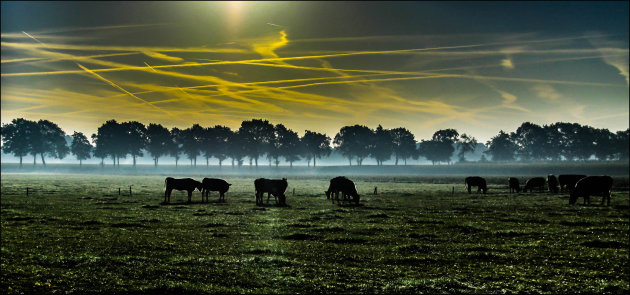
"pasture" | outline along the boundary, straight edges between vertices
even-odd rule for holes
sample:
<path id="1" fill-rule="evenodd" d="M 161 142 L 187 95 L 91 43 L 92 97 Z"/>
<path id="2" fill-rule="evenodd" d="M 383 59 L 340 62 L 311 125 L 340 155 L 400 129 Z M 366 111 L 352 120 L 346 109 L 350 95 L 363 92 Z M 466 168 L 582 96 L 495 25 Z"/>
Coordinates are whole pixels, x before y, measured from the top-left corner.
<path id="1" fill-rule="evenodd" d="M 316 176 L 288 177 L 287 207 L 255 206 L 253 177 L 224 176 L 232 185 L 224 203 L 219 203 L 216 191 L 210 194 L 210 203 L 201 203 L 201 192 L 195 191 L 190 205 L 185 192 L 173 191 L 170 204 L 163 205 L 164 176 L 107 175 L 1 174 L 1 257 L 0 292 L 8 294 L 92 294 L 107 293 L 130 294 L 159 293 L 167 294 L 246 293 L 517 293 L 599 293 L 628 294 L 630 270 L 629 254 L 630 216 L 628 178 L 616 178 L 615 186 L 610 207 L 598 206 L 602 197 L 591 197 L 592 205 L 568 206 L 568 194 L 531 193 L 509 194 L 506 178 L 489 179 L 488 194 L 467 194 L 461 177 L 346 176 L 355 181 L 361 199 L 360 206 L 331 204 L 324 195 L 330 177 Z M 31 189 L 28 197 L 25 192 L 27 185 Z M 376 185 L 379 195 L 372 195 Z M 127 195 L 131 184 L 133 195 Z"/>

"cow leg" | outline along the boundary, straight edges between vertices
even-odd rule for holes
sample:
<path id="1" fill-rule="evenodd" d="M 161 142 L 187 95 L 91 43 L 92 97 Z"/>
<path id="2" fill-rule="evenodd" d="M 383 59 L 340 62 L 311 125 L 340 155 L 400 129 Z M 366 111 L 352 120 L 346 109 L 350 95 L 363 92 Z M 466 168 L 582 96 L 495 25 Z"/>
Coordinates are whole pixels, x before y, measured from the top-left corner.
<path id="1" fill-rule="evenodd" d="M 469 185 L 467 185 L 467 190 L 470 195 L 471 193 L 471 186 Z"/>
<path id="2" fill-rule="evenodd" d="M 170 203 L 170 197 L 172 189 L 167 189 L 165 192 L 165 202 Z"/>
<path id="3" fill-rule="evenodd" d="M 192 191 L 190 190 L 186 191 L 188 192 L 188 203 L 191 203 Z"/>

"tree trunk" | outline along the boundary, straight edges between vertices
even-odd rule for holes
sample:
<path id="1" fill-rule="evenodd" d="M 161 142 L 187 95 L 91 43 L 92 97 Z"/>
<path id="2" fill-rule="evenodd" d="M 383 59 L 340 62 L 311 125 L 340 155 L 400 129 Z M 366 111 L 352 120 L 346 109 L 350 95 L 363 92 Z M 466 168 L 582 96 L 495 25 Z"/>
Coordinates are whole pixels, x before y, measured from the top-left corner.
<path id="1" fill-rule="evenodd" d="M 313 166 L 315 169 L 316 165 L 316 157 L 313 157 Z"/>
<path id="2" fill-rule="evenodd" d="M 45 167 L 46 165 L 44 158 L 44 153 L 40 153 L 40 155 L 42 162 L 42 163 Z"/>
<path id="3" fill-rule="evenodd" d="M 23 158 L 20 154 L 20 167 L 22 167 L 23 159 Z"/>
<path id="4" fill-rule="evenodd" d="M 292 163 L 293 165 L 293 161 L 290 161 L 290 168 L 294 167 L 293 166 Z"/>
<path id="5" fill-rule="evenodd" d="M 38 154 L 34 153 L 36 154 L 33 154 L 34 159 L 33 162 L 33 166 L 37 165 L 36 164 L 36 155 Z"/>
<path id="6" fill-rule="evenodd" d="M 349 166 L 352 166 L 351 162 L 351 158 L 348 158 L 349 162 Z"/>
<path id="7" fill-rule="evenodd" d="M 178 158 L 175 158 L 176 164 L 176 169 L 178 166 Z"/>
<path id="8" fill-rule="evenodd" d="M 396 156 L 395 163 L 396 167 L 398 165 L 398 161 L 399 159 L 397 155 Z"/>
<path id="9" fill-rule="evenodd" d="M 404 162 L 405 167 L 407 164 L 407 160 L 405 157 Z"/>
<path id="10" fill-rule="evenodd" d="M 136 163 L 136 155 L 134 155 L 136 154 L 132 155 L 133 159 L 133 165 L 135 169 Z"/>
<path id="11" fill-rule="evenodd" d="M 209 167 L 209 157 L 206 157 L 206 165 L 208 169 Z"/>
<path id="12" fill-rule="evenodd" d="M 82 167 L 82 160 L 80 160 L 80 167 Z"/>
<path id="13" fill-rule="evenodd" d="M 235 166 L 235 162 L 234 158 L 231 158 L 231 165 L 233 169 Z"/>
<path id="14" fill-rule="evenodd" d="M 257 169 L 258 167 L 258 158 L 256 158 L 258 157 L 254 158 L 255 162 L 255 165 Z"/>
<path id="15" fill-rule="evenodd" d="M 222 161 L 224 160 L 220 159 L 219 160 L 219 166 L 221 169 L 222 165 Z"/>

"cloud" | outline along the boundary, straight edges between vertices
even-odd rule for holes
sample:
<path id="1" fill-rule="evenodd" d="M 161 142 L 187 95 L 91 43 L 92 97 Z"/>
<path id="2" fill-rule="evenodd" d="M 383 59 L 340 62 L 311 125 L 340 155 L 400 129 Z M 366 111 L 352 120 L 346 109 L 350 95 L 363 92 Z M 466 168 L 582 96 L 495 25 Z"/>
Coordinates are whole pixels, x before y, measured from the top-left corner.
<path id="1" fill-rule="evenodd" d="M 506 58 L 508 59 L 503 59 L 501 62 L 501 66 L 505 69 L 510 70 L 514 69 L 514 66 L 512 62 L 511 58 Z"/>
<path id="2" fill-rule="evenodd" d="M 142 53 L 150 57 L 157 59 L 165 60 L 171 62 L 179 62 L 183 61 L 183 59 L 179 57 L 170 56 L 156 52 L 148 51 L 143 51 Z"/>
<path id="3" fill-rule="evenodd" d="M 606 64 L 610 65 L 618 70 L 620 75 L 624 77 L 627 85 L 630 85 L 629 74 L 629 58 L 628 54 L 620 55 L 611 55 L 608 53 L 623 50 L 628 51 L 627 47 L 626 49 L 622 48 L 628 46 L 627 41 L 626 43 L 619 41 L 608 40 L 605 36 L 599 33 L 595 32 L 590 32 L 591 37 L 587 38 L 590 43 L 602 54 L 602 58 Z"/>
<path id="4" fill-rule="evenodd" d="M 552 100 L 556 100 L 562 97 L 562 95 L 558 93 L 556 89 L 550 85 L 546 84 L 540 84 L 535 86 L 534 85 L 533 89 L 536 93 L 538 97 Z"/>

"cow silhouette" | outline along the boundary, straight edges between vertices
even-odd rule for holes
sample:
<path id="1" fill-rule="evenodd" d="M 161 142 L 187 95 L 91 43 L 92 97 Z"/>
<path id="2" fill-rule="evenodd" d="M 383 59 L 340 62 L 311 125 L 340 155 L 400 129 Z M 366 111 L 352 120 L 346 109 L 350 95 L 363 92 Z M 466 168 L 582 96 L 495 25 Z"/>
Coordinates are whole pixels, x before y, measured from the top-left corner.
<path id="1" fill-rule="evenodd" d="M 270 195 L 273 195 L 276 200 L 276 204 L 282 205 L 286 205 L 286 199 L 285 192 L 288 185 L 287 179 L 283 178 L 280 180 L 272 180 L 263 178 L 259 178 L 254 181 L 255 188 L 256 194 L 256 205 L 263 205 L 263 194 L 266 193 L 268 194 L 268 198 L 267 202 L 269 202 Z"/>
<path id="2" fill-rule="evenodd" d="M 465 182 L 467 187 L 467 190 L 470 195 L 471 191 L 471 187 L 474 186 L 478 187 L 477 193 L 481 192 L 482 190 L 485 195 L 487 191 L 487 186 L 486 181 L 484 178 L 477 176 L 471 176 L 465 178 Z"/>
<path id="3" fill-rule="evenodd" d="M 231 185 L 226 181 L 222 179 L 210 178 L 204 178 L 202 181 L 202 188 L 203 186 L 202 195 L 202 201 L 208 202 L 209 192 L 212 191 L 218 191 L 220 195 L 219 196 L 219 201 L 225 202 L 225 194 L 229 189 Z"/>
<path id="4" fill-rule="evenodd" d="M 575 184 L 581 179 L 587 176 L 585 175 L 564 174 L 566 175 L 559 175 L 558 178 L 559 183 L 560 187 L 560 191 L 563 192 L 565 191 L 572 192 L 575 187 Z"/>
<path id="5" fill-rule="evenodd" d="M 611 192 L 613 180 L 610 176 L 589 176 L 579 180 L 576 184 L 574 190 L 570 193 L 569 204 L 571 205 L 575 204 L 576 200 L 580 197 L 584 197 L 584 204 L 590 204 L 590 195 L 601 195 L 602 197 L 601 205 L 603 205 L 605 200 L 607 200 L 607 206 L 610 206 Z"/>
<path id="6" fill-rule="evenodd" d="M 521 190 L 518 178 L 510 177 L 508 178 L 509 192 L 511 193 L 516 192 L 520 192 Z"/>
<path id="7" fill-rule="evenodd" d="M 165 178 L 165 198 L 164 203 L 170 203 L 170 199 L 171 193 L 173 189 L 183 191 L 183 190 L 188 192 L 188 203 L 192 202 L 191 201 L 192 193 L 195 189 L 202 191 L 202 183 L 193 179 L 189 178 L 177 179 L 170 177 Z"/>
<path id="8" fill-rule="evenodd" d="M 555 194 L 559 192 L 558 181 L 556 177 L 552 174 L 549 174 L 547 177 L 547 181 L 549 192 Z"/>
<path id="9" fill-rule="evenodd" d="M 536 177 L 528 179 L 523 189 L 523 192 L 526 192 L 528 190 L 532 193 L 534 188 L 538 188 L 539 192 L 543 192 L 544 190 L 545 182 L 545 178 L 541 177 Z"/>
<path id="10" fill-rule="evenodd" d="M 344 176 L 339 176 L 330 180 L 329 188 L 325 192 L 327 199 L 331 199 L 334 204 L 335 200 L 339 203 L 339 192 L 343 193 L 342 194 L 342 201 L 350 200 L 349 197 L 352 197 L 352 199 L 358 206 L 360 197 L 356 189 L 355 183 Z"/>

